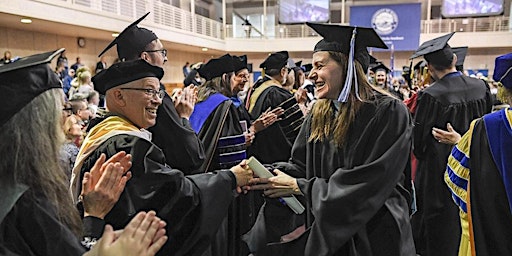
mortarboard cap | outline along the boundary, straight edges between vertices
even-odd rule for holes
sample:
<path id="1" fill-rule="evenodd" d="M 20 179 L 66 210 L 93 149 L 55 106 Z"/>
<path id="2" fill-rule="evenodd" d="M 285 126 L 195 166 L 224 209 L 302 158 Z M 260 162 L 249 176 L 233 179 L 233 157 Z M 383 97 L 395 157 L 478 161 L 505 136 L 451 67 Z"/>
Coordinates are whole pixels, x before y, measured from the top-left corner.
<path id="1" fill-rule="evenodd" d="M 299 61 L 294 63 L 296 67 L 301 67 L 302 65 L 302 61 Z"/>
<path id="2" fill-rule="evenodd" d="M 233 59 L 231 55 L 227 54 L 224 55 L 218 58 L 209 60 L 206 64 L 202 65 L 200 69 L 198 71 L 199 75 L 204 78 L 208 81 L 216 77 L 219 77 L 226 73 L 233 72 L 234 70 Z"/>
<path id="3" fill-rule="evenodd" d="M 465 60 L 466 54 L 467 56 L 468 47 L 466 46 L 464 47 L 456 47 L 452 48 L 453 53 L 455 53 L 457 57 L 457 61 L 455 65 L 457 69 L 457 70 L 462 71 L 463 69 L 463 64 Z"/>
<path id="4" fill-rule="evenodd" d="M 279 52 L 271 53 L 259 67 L 265 69 L 269 70 L 270 69 L 280 69 L 285 66 L 288 62 L 289 56 L 288 51 L 281 51 Z"/>
<path id="5" fill-rule="evenodd" d="M 64 51 L 64 47 L 58 50 L 34 55 L 21 58 L 16 61 L 6 64 L 0 63 L 0 101 L 3 105 L 0 111 L 0 126 L 2 126 L 14 115 L 37 96 L 50 89 L 57 88 L 62 88 L 62 83 L 58 77 L 48 64 L 57 55 Z"/>
<path id="6" fill-rule="evenodd" d="M 507 53 L 509 54 L 502 55 L 496 58 L 495 61 L 495 67 L 493 75 L 493 79 L 498 82 L 499 82 L 504 86 L 509 89 L 512 89 L 512 53 Z"/>
<path id="7" fill-rule="evenodd" d="M 115 87 L 121 85 L 134 81 L 147 77 L 155 77 L 159 79 L 159 80 L 163 77 L 164 73 L 163 69 L 159 67 L 150 64 L 144 60 L 140 59 L 128 61 L 119 62 L 112 65 L 107 69 L 95 75 L 92 79 L 95 88 L 99 93 L 104 94 L 110 89 Z"/>
<path id="8" fill-rule="evenodd" d="M 369 55 L 369 68 L 372 68 L 378 65 L 379 64 L 381 63 L 379 62 L 378 62 L 376 58 L 371 55 Z"/>
<path id="9" fill-rule="evenodd" d="M 374 73 L 380 70 L 382 70 L 386 72 L 384 73 L 389 73 L 391 71 L 388 67 L 381 63 L 379 63 L 379 64 L 375 66 L 372 68 L 371 69 Z"/>
<path id="10" fill-rule="evenodd" d="M 233 65 L 234 71 L 235 73 L 243 69 L 248 69 L 247 60 L 247 55 L 244 55 L 240 56 L 232 56 L 233 60 Z"/>
<path id="11" fill-rule="evenodd" d="M 416 57 L 424 56 L 425 60 L 429 63 L 445 66 L 448 66 L 453 60 L 453 51 L 449 45 L 448 46 L 448 42 L 451 38 L 455 32 L 450 33 L 442 36 L 425 42 L 416 50 L 410 58 L 411 59 L 418 58 Z"/>
<path id="12" fill-rule="evenodd" d="M 364 70 L 367 69 L 370 61 L 367 47 L 372 47 L 388 49 L 387 45 L 382 40 L 376 32 L 371 28 L 347 26 L 343 26 L 331 24 L 325 24 L 309 23 L 305 23 L 315 30 L 323 39 L 321 40 L 315 45 L 314 52 L 323 51 L 341 52 L 348 55 L 349 54 L 352 35 L 355 28 L 357 32 L 355 40 L 354 58 L 362 65 Z"/>
<path id="13" fill-rule="evenodd" d="M 144 51 L 144 47 L 149 43 L 158 38 L 155 33 L 147 29 L 136 26 L 146 17 L 149 15 L 149 12 L 128 26 L 97 56 L 99 57 L 102 55 L 108 50 L 115 45 L 117 45 L 117 49 L 118 57 L 122 60 L 127 60 L 133 56 L 137 55 Z"/>
<path id="14" fill-rule="evenodd" d="M 426 67 L 427 64 L 426 61 L 423 60 L 419 62 L 414 65 L 413 70 L 416 70 L 421 69 L 425 67 Z"/>
<path id="15" fill-rule="evenodd" d="M 195 85 L 195 86 L 199 86 L 201 84 L 195 79 L 198 72 L 196 69 L 191 69 L 191 70 L 185 78 L 184 81 L 184 86 Z"/>
<path id="16" fill-rule="evenodd" d="M 305 73 L 306 71 L 306 73 L 311 71 L 312 69 L 312 64 L 310 63 L 303 65 L 300 67 L 302 68 Z"/>

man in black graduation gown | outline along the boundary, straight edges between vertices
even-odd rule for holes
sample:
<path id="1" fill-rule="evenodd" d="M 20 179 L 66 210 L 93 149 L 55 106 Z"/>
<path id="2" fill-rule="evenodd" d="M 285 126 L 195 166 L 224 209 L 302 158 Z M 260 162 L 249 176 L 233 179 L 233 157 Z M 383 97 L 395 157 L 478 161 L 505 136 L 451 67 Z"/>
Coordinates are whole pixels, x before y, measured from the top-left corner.
<path id="1" fill-rule="evenodd" d="M 107 158 L 120 151 L 124 151 L 132 155 L 132 178 L 127 184 L 117 203 L 104 220 L 115 228 L 124 227 L 135 213 L 142 210 L 155 210 L 158 216 L 167 222 L 168 241 L 160 251 L 158 255 L 201 255 L 211 241 L 227 211 L 229 205 L 234 197 L 233 189 L 247 181 L 251 172 L 238 165 L 228 170 L 223 170 L 206 174 L 185 176 L 181 171 L 168 166 L 162 150 L 150 141 L 151 135 L 146 129 L 155 124 L 157 110 L 165 93 L 160 88 L 159 80 L 163 75 L 163 69 L 151 65 L 144 60 L 139 60 L 120 62 L 94 76 L 93 81 L 97 90 L 106 95 L 107 105 L 110 113 L 91 129 L 84 141 L 73 170 L 71 191 L 75 201 L 80 190 L 84 172 L 90 169 L 100 155 L 105 153 Z"/>
<path id="2" fill-rule="evenodd" d="M 203 145 L 195 133 L 192 129 L 188 120 L 193 111 L 195 98 L 192 87 L 183 90 L 182 95 L 175 101 L 166 93 L 163 99 L 163 103 L 158 109 L 156 125 L 148 129 L 153 135 L 152 141 L 164 152 L 168 164 L 183 171 L 186 174 L 194 173 L 199 170 L 205 159 Z M 116 44 L 119 59 L 123 61 L 129 60 L 142 59 L 146 60 L 150 64 L 162 67 L 167 59 L 167 52 L 158 38 L 152 31 L 136 26 L 150 13 L 148 13 L 136 21 L 123 30 L 99 55 L 100 56 Z"/>
<path id="3" fill-rule="evenodd" d="M 458 209 L 451 201 L 449 192 L 443 180 L 445 170 L 451 146 L 436 141 L 432 134 L 432 128 L 445 128 L 449 122 L 457 132 L 466 132 L 472 120 L 490 112 L 492 107 L 491 96 L 488 86 L 484 81 L 465 76 L 454 68 L 458 58 L 447 43 L 454 33 L 450 33 L 422 44 L 411 58 L 423 56 L 427 62 L 428 71 L 435 80 L 429 87 L 418 93 L 414 132 L 414 154 L 418 160 L 418 165 L 415 179 L 418 211 L 412 218 L 413 230 L 418 253 L 425 256 L 434 255 L 457 255 L 460 233 Z"/>
<path id="4" fill-rule="evenodd" d="M 288 71 L 287 63 L 289 56 L 287 51 L 271 53 L 264 62 L 259 66 L 264 70 L 265 76 L 256 82 L 247 100 L 249 112 L 252 118 L 257 119 L 265 110 L 281 107 L 285 112 L 281 117 L 280 121 L 274 123 L 264 130 L 257 133 L 251 146 L 248 150 L 248 154 L 256 157 L 260 162 L 269 164 L 279 161 L 287 161 L 290 156 L 290 151 L 304 119 L 303 113 L 302 113 L 293 94 L 281 86 L 286 82 Z"/>

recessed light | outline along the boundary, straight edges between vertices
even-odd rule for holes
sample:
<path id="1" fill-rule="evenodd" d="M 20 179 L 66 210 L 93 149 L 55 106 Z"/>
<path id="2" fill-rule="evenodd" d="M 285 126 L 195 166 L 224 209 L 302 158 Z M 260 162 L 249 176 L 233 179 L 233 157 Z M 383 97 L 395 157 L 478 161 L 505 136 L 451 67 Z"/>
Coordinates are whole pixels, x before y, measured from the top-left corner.
<path id="1" fill-rule="evenodd" d="M 27 18 L 22 18 L 20 21 L 21 23 L 28 24 L 32 23 L 32 20 Z"/>
<path id="2" fill-rule="evenodd" d="M 204 47 L 200 50 L 207 52 L 205 51 L 208 51 L 208 48 Z"/>
<path id="3" fill-rule="evenodd" d="M 112 37 L 118 37 L 119 35 L 119 33 L 112 33 Z"/>

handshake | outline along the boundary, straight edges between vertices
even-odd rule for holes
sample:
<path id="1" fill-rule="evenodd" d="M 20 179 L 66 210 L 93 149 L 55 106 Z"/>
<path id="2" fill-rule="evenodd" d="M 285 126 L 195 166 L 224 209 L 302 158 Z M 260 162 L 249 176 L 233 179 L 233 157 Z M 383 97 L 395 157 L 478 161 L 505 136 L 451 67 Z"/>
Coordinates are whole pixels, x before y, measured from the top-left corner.
<path id="1" fill-rule="evenodd" d="M 266 169 L 258 160 L 252 157 L 250 159 L 242 161 L 239 165 L 232 167 L 231 171 L 235 174 L 237 182 L 237 190 L 239 193 L 251 190 L 264 190 L 264 195 L 273 198 L 277 198 L 281 197 L 285 202 L 296 214 L 300 214 L 304 211 L 304 207 L 300 203 L 293 195 L 302 195 L 296 179 L 278 170 L 274 170 L 275 175 Z"/>

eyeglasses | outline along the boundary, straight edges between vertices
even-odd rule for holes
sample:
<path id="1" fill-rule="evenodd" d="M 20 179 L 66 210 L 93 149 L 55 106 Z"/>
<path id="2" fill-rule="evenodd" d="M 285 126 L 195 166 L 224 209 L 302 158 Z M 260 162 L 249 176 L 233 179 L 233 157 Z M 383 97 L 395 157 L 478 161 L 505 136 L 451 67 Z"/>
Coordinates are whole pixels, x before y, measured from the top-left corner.
<path id="1" fill-rule="evenodd" d="M 157 97 L 162 100 L 165 95 L 165 91 L 163 90 L 159 90 L 159 91 L 151 89 L 141 88 L 119 88 L 122 90 L 131 90 L 144 91 L 145 94 L 152 97 L 158 96 Z"/>
<path id="2" fill-rule="evenodd" d="M 167 50 L 165 49 L 162 49 L 158 50 L 147 50 L 144 52 L 161 52 L 161 53 L 165 59 L 166 55 L 167 57 Z"/>
<path id="3" fill-rule="evenodd" d="M 235 76 L 240 79 L 244 79 L 249 80 L 249 75 L 247 74 L 241 73 Z"/>

